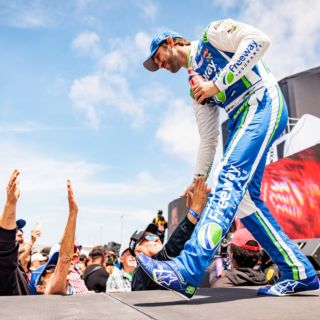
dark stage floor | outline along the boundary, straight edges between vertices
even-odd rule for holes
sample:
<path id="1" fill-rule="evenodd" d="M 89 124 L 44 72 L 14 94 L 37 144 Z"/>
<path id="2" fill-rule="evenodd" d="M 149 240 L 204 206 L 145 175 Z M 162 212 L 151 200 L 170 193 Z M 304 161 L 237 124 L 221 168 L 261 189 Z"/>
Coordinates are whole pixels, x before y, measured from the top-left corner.
<path id="1" fill-rule="evenodd" d="M 204 319 L 217 320 L 234 319 L 255 320 L 264 319 L 269 320 L 274 319 L 289 320 L 320 319 L 320 296 L 296 296 L 276 298 L 262 297 L 256 297 L 255 288 L 245 288 L 215 289 L 200 289 L 191 301 L 187 301 L 170 291 L 151 291 L 111 294 L 96 294 L 72 296 L 38 296 L 16 297 L 0 297 L 0 319 L 30 320 L 39 319 L 87 319 L 138 320 L 149 319 L 188 320 L 200 320 Z"/>

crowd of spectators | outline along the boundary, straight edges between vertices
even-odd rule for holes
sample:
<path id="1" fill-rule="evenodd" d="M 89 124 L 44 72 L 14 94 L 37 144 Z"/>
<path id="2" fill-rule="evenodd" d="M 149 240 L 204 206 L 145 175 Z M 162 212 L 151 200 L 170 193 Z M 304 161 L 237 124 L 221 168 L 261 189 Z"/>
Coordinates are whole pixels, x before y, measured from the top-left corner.
<path id="1" fill-rule="evenodd" d="M 75 244 L 75 238 L 78 209 L 70 180 L 67 181 L 67 193 L 69 210 L 66 216 L 67 222 L 60 242 L 52 246 L 36 250 L 35 245 L 43 230 L 37 225 L 31 232 L 30 239 L 26 240 L 24 232 L 25 220 L 16 218 L 16 207 L 20 196 L 19 181 L 19 171 L 15 170 L 12 175 L 7 186 L 7 196 L 3 211 L 0 217 L 0 295 L 20 295 L 83 294 L 107 292 L 122 292 L 144 290 L 156 290 L 163 289 L 149 278 L 136 262 L 135 255 L 141 253 L 159 260 L 167 260 L 178 255 L 190 237 L 198 221 L 195 216 L 189 213 L 182 219 L 166 242 L 164 241 L 167 224 L 160 209 L 157 216 L 144 230 L 135 231 L 122 252 L 117 253 L 101 245 L 95 246 L 88 252 L 83 251 L 81 246 Z M 276 268 L 264 268 L 262 263 L 266 259 L 259 245 L 245 228 L 235 232 L 224 257 L 217 257 L 208 269 L 211 287 L 221 287 L 243 285 L 261 285 L 273 280 L 277 277 Z M 202 177 L 195 181 L 194 193 L 188 198 L 188 207 L 200 216 L 205 206 L 207 199 L 207 185 Z M 272 273 L 272 277 L 267 276 Z"/>

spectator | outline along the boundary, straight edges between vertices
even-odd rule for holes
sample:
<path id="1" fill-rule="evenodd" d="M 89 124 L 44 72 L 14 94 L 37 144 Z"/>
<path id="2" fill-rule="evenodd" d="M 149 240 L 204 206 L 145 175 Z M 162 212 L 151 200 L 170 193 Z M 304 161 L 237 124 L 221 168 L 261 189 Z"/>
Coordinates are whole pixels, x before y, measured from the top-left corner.
<path id="1" fill-rule="evenodd" d="M 104 264 L 105 262 L 105 268 L 110 277 L 113 272 L 114 268 L 118 263 L 117 257 L 114 251 L 110 251 L 110 250 L 106 253 Z"/>
<path id="2" fill-rule="evenodd" d="M 30 287 L 33 295 L 42 294 L 46 294 L 46 289 L 51 278 L 54 272 L 58 262 L 60 246 L 57 244 L 51 248 L 49 253 L 47 262 L 34 271 L 31 276 L 30 283 Z"/>
<path id="3" fill-rule="evenodd" d="M 88 289 L 97 292 L 106 292 L 106 283 L 108 279 L 109 275 L 104 267 L 105 251 L 103 246 L 95 246 L 89 254 L 92 260 L 91 265 L 85 270 L 83 278 Z"/>
<path id="4" fill-rule="evenodd" d="M 70 270 L 68 274 L 68 278 L 67 278 L 71 287 L 72 287 L 74 295 L 75 294 L 80 294 L 87 293 L 88 291 L 84 281 L 81 276 L 82 276 L 82 274 L 78 267 L 78 263 L 80 258 L 80 251 L 82 247 L 74 245 L 74 254 L 73 259 Z"/>
<path id="5" fill-rule="evenodd" d="M 49 246 L 42 248 L 40 252 L 41 254 L 47 258 L 48 261 L 49 254 L 51 249 L 51 247 L 47 247 Z"/>
<path id="6" fill-rule="evenodd" d="M 89 265 L 90 267 L 92 263 L 92 259 L 89 255 L 84 261 L 85 265 L 85 269 L 89 267 Z"/>
<path id="7" fill-rule="evenodd" d="M 68 219 L 62 239 L 61 243 L 61 247 L 55 246 L 51 249 L 47 263 L 39 268 L 32 274 L 30 284 L 33 294 L 73 294 L 74 290 L 69 283 L 67 278 L 70 271 L 74 253 L 74 248 L 76 224 L 78 209 L 77 203 L 75 201 L 71 183 L 68 179 L 67 185 L 69 208 L 69 214 Z"/>
<path id="8" fill-rule="evenodd" d="M 131 255 L 129 247 L 122 252 L 120 259 L 120 268 L 115 266 L 112 274 L 109 278 L 107 282 L 107 292 L 126 292 L 131 291 L 132 276 L 137 264 L 135 257 Z"/>
<path id="9" fill-rule="evenodd" d="M 13 174 L 12 174 L 6 189 L 7 193 L 7 197 L 3 212 L 0 218 L 0 295 L 27 295 L 31 294 L 26 273 L 24 271 L 18 260 L 18 251 L 19 245 L 16 239 L 16 206 L 20 195 L 19 182 L 18 177 L 20 173 L 18 170 L 14 170 Z"/>
<path id="10" fill-rule="evenodd" d="M 86 254 L 81 253 L 79 258 L 78 265 L 78 267 L 77 265 L 79 271 L 80 271 L 81 276 L 83 276 L 84 272 L 87 267 L 87 263 L 88 257 L 87 258 Z"/>
<path id="11" fill-rule="evenodd" d="M 207 198 L 206 192 L 207 188 L 204 178 L 200 177 L 195 179 L 195 186 L 194 193 L 190 199 L 190 209 L 187 215 L 179 224 L 172 234 L 167 243 L 163 245 L 157 233 L 157 226 L 154 224 L 149 224 L 147 228 L 143 231 L 136 231 L 131 237 L 129 246 L 131 254 L 135 256 L 136 254 L 140 253 L 158 260 L 167 260 L 178 255 L 183 248 L 185 243 L 189 240 L 197 222 L 205 206 Z M 138 266 L 133 274 L 132 283 L 132 291 L 149 290 L 158 290 L 163 288 L 151 280 L 144 271 L 141 266 Z"/>
<path id="12" fill-rule="evenodd" d="M 158 230 L 158 234 L 162 243 L 164 242 L 165 232 L 168 227 L 168 223 L 167 222 L 163 216 L 163 212 L 162 210 L 158 210 L 157 217 L 154 218 L 152 222 L 153 223 L 157 225 Z"/>
<path id="13" fill-rule="evenodd" d="M 163 211 L 162 210 L 158 210 L 157 215 L 153 220 L 152 223 L 157 224 L 157 222 L 160 216 L 161 217 L 163 215 Z"/>
<path id="14" fill-rule="evenodd" d="M 236 230 L 228 246 L 228 254 L 230 261 L 230 268 L 227 270 L 223 270 L 220 278 L 211 277 L 210 282 L 210 287 L 226 287 L 241 286 L 260 285 L 264 285 L 268 283 L 265 273 L 263 272 L 258 264 L 261 260 L 262 256 L 262 249 L 257 242 L 246 228 L 242 228 L 237 230 Z"/>
<path id="15" fill-rule="evenodd" d="M 47 261 L 47 258 L 40 253 L 35 253 L 31 255 L 31 265 L 29 269 L 32 271 L 35 271 L 37 269 Z"/>
<path id="16" fill-rule="evenodd" d="M 16 235 L 16 240 L 19 244 L 19 246 L 24 244 L 24 234 L 23 229 L 26 224 L 26 221 L 24 219 L 20 219 L 16 221 L 16 226 L 17 230 Z"/>
<path id="17" fill-rule="evenodd" d="M 31 238 L 29 242 L 23 246 L 23 250 L 21 250 L 21 254 L 19 251 L 19 260 L 25 272 L 28 272 L 28 265 L 31 259 L 31 252 L 34 245 L 36 241 L 41 234 L 41 231 L 35 229 L 31 231 Z M 22 247 L 21 243 L 20 246 L 21 247 Z"/>

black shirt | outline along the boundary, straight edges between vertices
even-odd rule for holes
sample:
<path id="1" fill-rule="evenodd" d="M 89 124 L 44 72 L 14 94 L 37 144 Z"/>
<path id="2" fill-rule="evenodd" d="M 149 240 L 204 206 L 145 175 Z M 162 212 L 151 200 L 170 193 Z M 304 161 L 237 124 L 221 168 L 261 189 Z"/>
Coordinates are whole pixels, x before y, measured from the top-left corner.
<path id="1" fill-rule="evenodd" d="M 84 278 L 85 284 L 87 286 L 88 290 L 93 290 L 97 293 L 102 292 L 106 292 L 106 283 L 109 276 L 107 272 L 101 265 L 97 264 L 92 264 L 85 270 L 83 278 Z"/>
<path id="2" fill-rule="evenodd" d="M 8 295 L 31 295 L 27 276 L 22 267 L 18 262 L 18 253 L 19 245 L 16 241 L 16 229 L 12 230 L 7 230 L 0 227 L 0 296 Z"/>
<path id="3" fill-rule="evenodd" d="M 162 261 L 169 260 L 179 255 L 183 248 L 185 243 L 189 240 L 195 227 L 195 225 L 189 221 L 186 216 L 179 224 L 172 234 L 162 250 L 151 258 Z M 139 265 L 134 272 L 131 285 L 132 291 L 153 290 L 160 290 L 165 289 L 160 286 L 150 279 Z"/>

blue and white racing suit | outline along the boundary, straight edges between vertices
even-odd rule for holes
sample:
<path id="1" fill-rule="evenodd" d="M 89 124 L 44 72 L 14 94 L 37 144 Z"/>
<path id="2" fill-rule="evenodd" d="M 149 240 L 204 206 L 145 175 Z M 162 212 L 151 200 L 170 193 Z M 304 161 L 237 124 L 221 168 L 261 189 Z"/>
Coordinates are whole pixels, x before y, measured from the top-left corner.
<path id="1" fill-rule="evenodd" d="M 211 104 L 199 105 L 194 101 L 194 107 L 201 140 L 195 174 L 208 176 L 215 153 L 218 134 L 218 107 L 225 109 L 229 117 L 229 135 L 223 159 L 214 173 L 213 187 L 206 206 L 191 238 L 185 245 L 184 249 L 174 261 L 182 274 L 189 283 L 197 287 L 200 283 L 207 267 L 211 262 L 222 239 L 226 234 L 237 213 L 243 223 L 279 267 L 285 279 L 303 279 L 315 275 L 315 271 L 308 260 L 285 234 L 260 198 L 260 187 L 269 148 L 285 128 L 287 121 L 287 107 L 277 82 L 268 69 L 260 59 L 269 45 L 269 40 L 265 34 L 251 26 L 228 19 L 211 23 L 205 31 L 201 41 L 192 42 L 188 63 L 207 80 L 212 81 L 221 91 L 211 99 Z"/>

